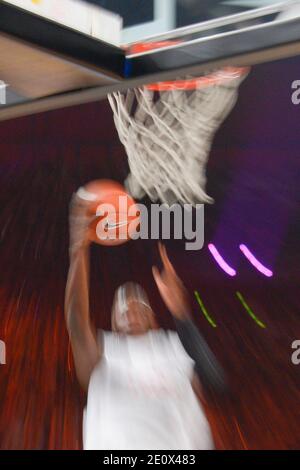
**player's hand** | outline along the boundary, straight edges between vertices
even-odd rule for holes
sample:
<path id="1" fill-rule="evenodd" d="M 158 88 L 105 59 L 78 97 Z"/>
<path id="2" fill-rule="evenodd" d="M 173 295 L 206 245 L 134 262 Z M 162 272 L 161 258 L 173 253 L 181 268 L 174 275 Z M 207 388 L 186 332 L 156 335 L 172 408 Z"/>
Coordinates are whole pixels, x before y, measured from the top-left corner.
<path id="1" fill-rule="evenodd" d="M 84 188 L 80 188 L 77 192 L 73 194 L 70 204 L 69 213 L 70 246 L 69 249 L 71 256 L 78 252 L 82 248 L 87 247 L 91 243 L 89 235 L 89 227 L 94 217 L 89 212 L 90 207 L 93 201 L 88 199 L 84 197 Z"/>
<path id="2" fill-rule="evenodd" d="M 175 317 L 182 320 L 189 317 L 190 313 L 190 305 L 188 293 L 181 280 L 176 273 L 176 272 L 168 257 L 165 246 L 159 243 L 159 250 L 163 266 L 161 274 L 156 266 L 152 267 L 153 276 L 159 290 L 160 294 L 171 314 Z"/>

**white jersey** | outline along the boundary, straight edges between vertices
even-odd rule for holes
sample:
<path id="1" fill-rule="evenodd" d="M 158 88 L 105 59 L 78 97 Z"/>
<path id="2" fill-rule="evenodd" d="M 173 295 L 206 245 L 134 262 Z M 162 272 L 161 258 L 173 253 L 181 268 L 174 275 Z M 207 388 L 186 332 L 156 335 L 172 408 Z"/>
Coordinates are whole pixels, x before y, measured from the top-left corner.
<path id="1" fill-rule="evenodd" d="M 213 449 L 213 444 L 209 426 L 201 406 L 191 386 L 194 363 L 184 350 L 177 333 L 163 330 L 152 330 L 145 334 L 136 336 L 102 332 L 103 357 L 93 371 L 89 384 L 87 406 L 84 412 L 83 433 L 84 449 L 103 450 L 177 450 Z"/>

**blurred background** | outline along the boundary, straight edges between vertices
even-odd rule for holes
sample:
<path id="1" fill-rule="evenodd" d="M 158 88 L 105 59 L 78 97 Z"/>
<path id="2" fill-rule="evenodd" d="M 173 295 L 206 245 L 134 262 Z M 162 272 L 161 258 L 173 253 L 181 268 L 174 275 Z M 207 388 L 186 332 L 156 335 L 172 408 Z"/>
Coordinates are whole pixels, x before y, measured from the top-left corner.
<path id="1" fill-rule="evenodd" d="M 207 169 L 208 182 L 207 191 L 215 200 L 215 205 L 205 207 L 205 246 L 198 252 L 184 251 L 184 241 L 172 240 L 166 243 L 169 255 L 191 294 L 195 321 L 225 369 L 230 383 L 231 397 L 213 400 L 206 409 L 218 449 L 295 449 L 300 447 L 299 401 L 300 367 L 291 363 L 292 341 L 300 339 L 299 300 L 300 258 L 299 242 L 300 236 L 300 160 L 299 127 L 300 105 L 293 105 L 291 83 L 299 77 L 299 57 L 254 67 L 241 87 L 238 103 L 216 136 Z M 0 126 L 0 257 L 2 269 L 0 275 L 0 339 L 6 342 L 6 365 L 0 365 L 0 449 L 81 449 L 82 414 L 85 398 L 77 383 L 63 314 L 64 292 L 68 266 L 68 206 L 72 193 L 81 185 L 95 178 L 110 178 L 123 181 L 128 172 L 126 156 L 117 136 L 109 104 L 105 101 L 3 122 Z M 173 320 L 164 307 L 152 279 L 151 266 L 159 261 L 156 240 L 139 240 L 116 248 L 92 247 L 91 285 L 91 315 L 98 328 L 110 329 L 110 311 L 114 289 L 125 280 L 139 281 L 147 290 L 161 325 L 173 329 Z M 268 278 L 250 264 L 238 248 L 241 243 L 247 245 L 259 261 L 274 273 Z M 208 249 L 208 243 L 213 243 L 226 261 L 238 274 L 229 277 L 218 265 Z M 203 314 L 193 294 L 196 289 L 217 327 L 213 328 Z M 264 328 L 251 317 L 237 297 L 238 290 Z"/>

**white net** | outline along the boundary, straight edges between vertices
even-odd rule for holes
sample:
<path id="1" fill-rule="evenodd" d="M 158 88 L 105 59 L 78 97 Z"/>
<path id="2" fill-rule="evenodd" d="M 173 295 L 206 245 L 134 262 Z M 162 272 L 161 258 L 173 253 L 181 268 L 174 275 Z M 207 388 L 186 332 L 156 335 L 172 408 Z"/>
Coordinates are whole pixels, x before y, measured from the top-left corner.
<path id="1" fill-rule="evenodd" d="M 139 199 L 146 194 L 154 201 L 158 200 L 170 205 L 176 202 L 192 204 L 201 203 L 212 203 L 213 199 L 205 193 L 206 179 L 206 166 L 214 135 L 235 104 L 238 96 L 238 88 L 247 73 L 239 74 L 226 79 L 223 72 L 223 80 L 211 80 L 210 86 L 204 86 L 200 79 L 198 87 L 191 91 L 175 89 L 168 91 L 153 92 L 146 88 L 130 89 L 124 95 L 119 92 L 107 96 L 114 114 L 114 120 L 119 137 L 126 150 L 130 169 L 130 173 L 125 182 L 126 188 L 134 198 Z M 218 71 L 213 73 L 220 77 L 222 71 Z"/>

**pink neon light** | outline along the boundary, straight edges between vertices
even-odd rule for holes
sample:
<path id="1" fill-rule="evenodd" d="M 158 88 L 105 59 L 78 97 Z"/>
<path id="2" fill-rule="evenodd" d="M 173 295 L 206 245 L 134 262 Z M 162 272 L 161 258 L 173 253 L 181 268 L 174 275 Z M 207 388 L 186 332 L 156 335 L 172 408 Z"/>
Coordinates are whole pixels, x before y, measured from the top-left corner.
<path id="1" fill-rule="evenodd" d="M 208 248 L 218 264 L 227 274 L 231 276 L 235 276 L 236 275 L 236 271 L 227 264 L 220 254 L 217 249 L 213 244 L 209 244 L 208 247 Z"/>
<path id="2" fill-rule="evenodd" d="M 268 277 L 272 277 L 273 276 L 273 272 L 264 266 L 262 265 L 264 264 L 260 263 L 250 251 L 247 247 L 246 245 L 242 244 L 239 247 L 240 249 L 249 261 L 257 270 L 263 274 Z"/>

